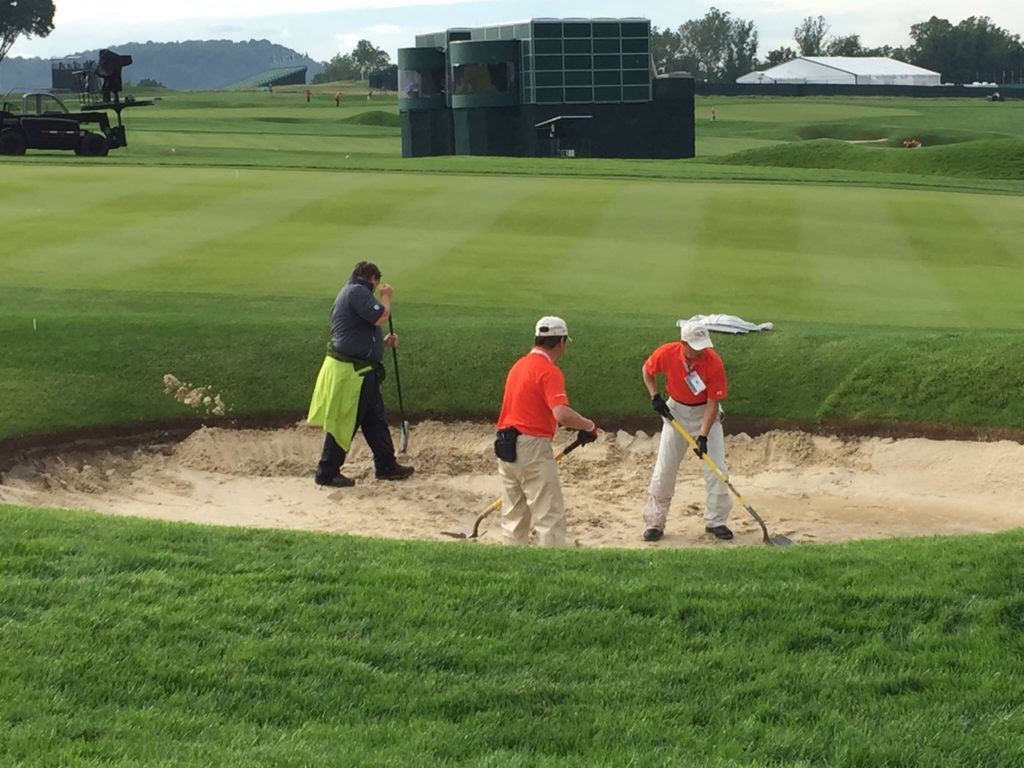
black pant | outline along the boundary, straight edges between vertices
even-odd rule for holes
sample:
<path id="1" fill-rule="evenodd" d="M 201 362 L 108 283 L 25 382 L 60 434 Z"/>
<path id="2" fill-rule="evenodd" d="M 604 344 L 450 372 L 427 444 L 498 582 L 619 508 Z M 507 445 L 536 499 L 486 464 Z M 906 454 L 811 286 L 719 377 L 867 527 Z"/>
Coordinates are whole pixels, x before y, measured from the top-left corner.
<path id="1" fill-rule="evenodd" d="M 397 465 L 395 451 L 386 419 L 386 413 L 378 376 L 372 370 L 363 377 L 358 404 L 354 434 L 361 428 L 364 436 L 373 453 L 376 473 L 388 472 Z M 316 479 L 320 482 L 328 482 L 339 475 L 346 458 L 346 453 L 330 433 L 325 433 L 322 455 L 316 473 Z"/>

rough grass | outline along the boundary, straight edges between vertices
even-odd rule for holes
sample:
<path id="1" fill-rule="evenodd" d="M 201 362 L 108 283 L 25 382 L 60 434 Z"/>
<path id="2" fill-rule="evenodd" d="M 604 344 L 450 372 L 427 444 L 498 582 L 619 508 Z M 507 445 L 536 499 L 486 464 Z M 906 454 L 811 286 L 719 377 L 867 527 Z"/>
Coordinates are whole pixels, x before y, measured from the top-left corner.
<path id="1" fill-rule="evenodd" d="M 1019 765 L 1024 739 L 1024 683 L 1017 660 L 1023 651 L 1022 534 L 771 550 L 685 552 L 531 551 L 389 542 L 282 532 L 253 532 L 0 507 L 0 760 L 9 765 L 234 766 L 362 765 L 541 766 L 880 766 Z"/>

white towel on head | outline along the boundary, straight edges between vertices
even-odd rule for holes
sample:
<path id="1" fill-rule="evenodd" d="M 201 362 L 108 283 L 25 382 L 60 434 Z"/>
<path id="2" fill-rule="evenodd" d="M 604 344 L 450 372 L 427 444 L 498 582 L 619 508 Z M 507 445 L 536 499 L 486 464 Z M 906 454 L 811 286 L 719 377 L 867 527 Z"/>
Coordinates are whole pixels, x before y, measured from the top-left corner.
<path id="1" fill-rule="evenodd" d="M 720 314 L 702 315 L 698 314 L 690 318 L 677 320 L 677 326 L 681 326 L 686 322 L 698 322 L 707 327 L 709 331 L 733 334 L 745 334 L 749 332 L 768 331 L 774 328 L 773 322 L 752 323 L 734 315 Z"/>

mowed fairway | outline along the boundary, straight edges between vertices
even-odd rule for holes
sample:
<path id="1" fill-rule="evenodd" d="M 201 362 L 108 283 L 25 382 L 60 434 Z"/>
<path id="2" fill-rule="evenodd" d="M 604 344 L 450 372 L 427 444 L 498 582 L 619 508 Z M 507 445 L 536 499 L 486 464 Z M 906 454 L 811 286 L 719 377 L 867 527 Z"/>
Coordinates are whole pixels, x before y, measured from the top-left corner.
<path id="1" fill-rule="evenodd" d="M 1020 288 L 1024 281 L 1024 220 L 1020 197 L 887 189 L 623 180 L 158 168 L 7 167 L 0 195 L 0 227 L 11 245 L 0 257 L 5 368 L 2 434 L 164 417 L 185 411 L 160 392 L 164 372 L 204 381 L 226 391 L 236 412 L 302 411 L 321 351 L 329 305 L 355 260 L 373 257 L 396 287 L 397 321 L 406 332 L 410 404 L 412 410 L 489 414 L 496 406 L 503 370 L 527 341 L 531 322 L 539 313 L 558 312 L 570 319 L 577 342 L 566 362 L 580 405 L 608 416 L 642 414 L 647 406 L 634 373 L 651 345 L 674 336 L 676 318 L 721 312 L 778 324 L 772 336 L 722 340 L 735 382 L 732 414 L 800 419 L 859 418 L 1014 426 L 1023 408 L 991 388 L 968 387 L 963 365 L 1000 364 L 989 375 L 1005 390 L 1017 386 L 1022 352 L 1012 338 L 1024 325 Z M 56 359 L 51 353 L 71 332 L 76 340 Z M 442 369 L 465 373 L 437 385 Z"/>

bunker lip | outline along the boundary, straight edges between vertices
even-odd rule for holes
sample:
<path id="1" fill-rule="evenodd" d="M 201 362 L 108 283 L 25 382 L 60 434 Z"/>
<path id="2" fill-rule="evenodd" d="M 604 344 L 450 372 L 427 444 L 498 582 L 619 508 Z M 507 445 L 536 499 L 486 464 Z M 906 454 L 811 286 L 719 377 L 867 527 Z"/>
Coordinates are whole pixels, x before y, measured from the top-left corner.
<path id="1" fill-rule="evenodd" d="M 277 429 L 293 425 L 304 418 L 304 412 L 277 411 L 257 414 L 235 414 L 225 417 L 195 416 L 74 428 L 18 435 L 0 439 L 0 474 L 14 463 L 29 457 L 68 449 L 129 447 L 152 442 L 171 443 L 181 441 L 200 428 L 211 427 L 226 429 Z M 843 438 L 866 437 L 968 441 L 979 442 L 1009 441 L 1024 444 L 1024 429 L 920 422 L 903 422 L 826 420 L 812 421 L 793 419 L 725 416 L 723 424 L 726 435 L 745 434 L 755 437 L 777 430 L 800 432 L 818 436 Z M 655 416 L 608 416 L 596 415 L 595 419 L 603 431 L 632 431 L 661 429 Z M 443 423 L 464 422 L 491 423 L 496 415 L 490 412 L 447 413 L 432 411 L 409 412 L 408 419 L 412 425 L 429 420 Z M 398 415 L 389 413 L 393 428 L 398 426 Z"/>
<path id="2" fill-rule="evenodd" d="M 43 508 L 63 508 L 202 524 L 305 530 L 368 536 L 452 542 L 440 532 L 465 527 L 501 493 L 492 450 L 493 425 L 489 422 L 423 420 L 415 426 L 406 460 L 418 469 L 412 479 L 396 484 L 375 479 L 371 454 L 360 439 L 355 442 L 344 471 L 358 482 L 352 489 L 318 488 L 311 479 L 322 441 L 321 430 L 294 421 L 279 429 L 201 427 L 185 437 L 165 430 L 103 447 L 93 440 L 33 452 L 11 462 L 0 478 L 0 503 Z M 772 531 L 802 543 L 929 535 L 960 535 L 1007 530 L 1024 526 L 1024 515 L 1015 496 L 1024 481 L 1024 445 L 1011 441 L 977 442 L 823 436 L 774 429 L 758 435 L 734 434 L 727 438 L 727 465 L 734 482 L 763 515 Z M 569 543 L 587 547 L 642 547 L 643 509 L 660 439 L 652 420 L 644 420 L 648 431 L 611 430 L 560 464 L 569 526 Z M 761 530 L 738 506 L 729 520 L 737 541 L 725 545 L 704 534 L 704 485 L 695 459 L 685 456 L 666 533 L 655 548 L 761 545 Z M 486 523 L 483 545 L 500 542 L 499 515 Z M 555 440 L 560 448 L 576 435 L 562 432 Z"/>

